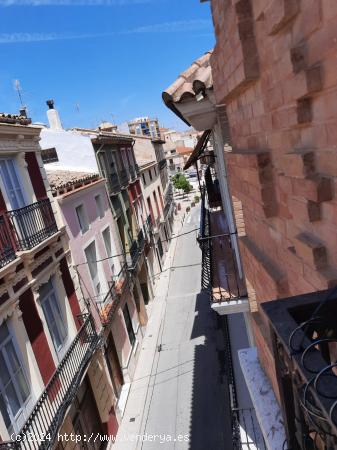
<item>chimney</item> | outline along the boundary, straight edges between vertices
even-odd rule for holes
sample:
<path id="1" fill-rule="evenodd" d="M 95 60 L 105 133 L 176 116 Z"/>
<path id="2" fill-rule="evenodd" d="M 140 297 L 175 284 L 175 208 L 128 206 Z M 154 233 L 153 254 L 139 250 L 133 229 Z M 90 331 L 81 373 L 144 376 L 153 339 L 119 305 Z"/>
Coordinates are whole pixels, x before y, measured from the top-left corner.
<path id="1" fill-rule="evenodd" d="M 49 108 L 47 112 L 47 115 L 49 123 L 51 129 L 56 130 L 61 130 L 63 129 L 58 112 L 54 107 L 54 100 L 50 99 L 52 100 L 47 100 L 46 103 L 47 104 Z"/>

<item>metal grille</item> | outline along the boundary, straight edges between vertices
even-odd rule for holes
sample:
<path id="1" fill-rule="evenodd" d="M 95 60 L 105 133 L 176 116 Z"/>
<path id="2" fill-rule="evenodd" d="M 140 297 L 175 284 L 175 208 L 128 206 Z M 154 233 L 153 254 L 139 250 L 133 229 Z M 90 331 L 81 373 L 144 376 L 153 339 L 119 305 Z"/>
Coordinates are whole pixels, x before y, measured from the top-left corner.
<path id="1" fill-rule="evenodd" d="M 49 199 L 45 199 L 21 208 L 7 212 L 7 215 L 10 221 L 14 231 L 17 250 L 29 250 L 57 232 L 58 231 L 55 219 Z"/>
<path id="2" fill-rule="evenodd" d="M 112 192 L 118 192 L 120 189 L 120 183 L 119 178 L 117 173 L 111 173 L 109 177 L 110 183 L 110 187 Z"/>
<path id="3" fill-rule="evenodd" d="M 12 233 L 9 226 L 7 216 L 0 216 L 0 269 L 16 258 L 15 249 L 15 245 Z"/>
<path id="4" fill-rule="evenodd" d="M 98 337 L 95 330 L 95 326 L 91 315 L 83 315 L 84 322 L 76 337 L 70 347 L 36 404 L 27 421 L 18 435 L 22 438 L 22 442 L 5 442 L 0 444 L 0 450 L 45 450 L 53 448 L 57 433 L 64 419 L 67 410 L 76 395 L 79 386 L 83 376 L 98 342 Z M 32 440 L 24 439 L 30 434 L 38 438 Z M 39 437 L 48 436 L 48 440 L 42 441 L 37 440 Z"/>

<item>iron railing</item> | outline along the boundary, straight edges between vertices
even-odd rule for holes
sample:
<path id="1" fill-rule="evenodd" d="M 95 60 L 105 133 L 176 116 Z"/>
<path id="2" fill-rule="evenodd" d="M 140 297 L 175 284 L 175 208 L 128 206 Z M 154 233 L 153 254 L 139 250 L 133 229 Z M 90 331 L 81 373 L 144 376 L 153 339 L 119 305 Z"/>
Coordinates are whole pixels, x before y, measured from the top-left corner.
<path id="1" fill-rule="evenodd" d="M 8 222 L 7 216 L 3 215 L 0 218 L 0 269 L 12 261 L 16 258 L 14 237 Z"/>
<path id="2" fill-rule="evenodd" d="M 58 366 L 53 376 L 35 405 L 28 419 L 20 432 L 16 434 L 16 442 L 4 442 L 0 443 L 0 450 L 48 450 L 53 448 L 58 431 L 63 422 L 66 412 L 73 401 L 83 377 L 98 343 L 98 335 L 96 334 L 94 321 L 91 315 L 83 315 L 84 321 L 77 335 L 63 359 Z"/>
<path id="3" fill-rule="evenodd" d="M 328 450 L 337 448 L 337 365 L 336 361 L 337 341 L 337 288 L 317 292 L 269 302 L 261 305 L 269 320 L 270 328 L 270 339 L 269 346 L 274 355 L 277 381 L 280 394 L 281 406 L 287 439 L 284 448 L 297 450 L 318 449 Z"/>
<path id="4" fill-rule="evenodd" d="M 231 233 L 227 232 L 212 236 L 212 222 L 211 218 L 213 213 L 206 206 L 206 200 L 207 202 L 205 185 L 201 191 L 201 204 L 200 231 L 198 240 L 202 253 L 202 268 L 201 281 L 202 289 L 210 295 L 212 303 L 217 303 L 228 302 L 242 298 L 247 298 L 247 294 L 243 280 L 239 279 L 234 249 L 232 248 Z M 221 264 L 216 259 L 214 252 L 215 246 L 221 246 L 222 250 L 221 255 Z M 222 271 L 217 276 L 221 279 L 216 280 L 215 276 L 215 272 L 221 265 Z"/>
<path id="5" fill-rule="evenodd" d="M 133 270 L 136 266 L 139 258 L 139 253 L 138 244 L 136 240 L 134 240 L 131 245 L 130 248 L 129 253 L 127 256 L 127 263 L 129 270 Z"/>
<path id="6" fill-rule="evenodd" d="M 20 251 L 29 250 L 42 242 L 46 239 L 54 234 L 58 231 L 54 214 L 49 199 L 44 199 L 37 202 L 18 209 L 6 212 L 14 232 L 16 248 Z"/>
<path id="7" fill-rule="evenodd" d="M 109 325 L 112 321 L 114 317 L 116 311 L 121 301 L 122 295 L 128 283 L 129 277 L 128 273 L 124 264 L 120 272 L 114 281 L 111 285 L 109 291 L 106 295 L 102 301 L 97 301 L 96 304 L 99 312 L 102 325 L 105 326 Z"/>
<path id="8" fill-rule="evenodd" d="M 167 168 L 167 161 L 164 157 L 164 159 L 160 160 L 158 166 L 159 164 L 159 169 L 161 170 L 165 168 L 166 166 Z"/>
<path id="9" fill-rule="evenodd" d="M 109 178 L 109 180 L 110 188 L 112 192 L 116 192 L 120 191 L 121 186 L 120 183 L 118 175 L 115 171 L 114 173 L 110 173 Z"/>
<path id="10" fill-rule="evenodd" d="M 128 185 L 129 181 L 129 175 L 127 170 L 125 169 L 121 169 L 119 173 L 119 177 L 121 185 L 124 186 Z"/>

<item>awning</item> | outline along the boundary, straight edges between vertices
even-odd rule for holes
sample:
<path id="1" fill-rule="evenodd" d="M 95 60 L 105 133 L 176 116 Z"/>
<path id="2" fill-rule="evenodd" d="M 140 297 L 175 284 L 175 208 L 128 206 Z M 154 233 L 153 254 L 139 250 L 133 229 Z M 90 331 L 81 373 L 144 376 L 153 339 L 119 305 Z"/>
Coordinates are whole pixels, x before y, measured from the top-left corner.
<path id="1" fill-rule="evenodd" d="M 202 135 L 189 158 L 184 167 L 184 170 L 186 170 L 196 163 L 206 148 L 212 130 L 206 130 Z"/>

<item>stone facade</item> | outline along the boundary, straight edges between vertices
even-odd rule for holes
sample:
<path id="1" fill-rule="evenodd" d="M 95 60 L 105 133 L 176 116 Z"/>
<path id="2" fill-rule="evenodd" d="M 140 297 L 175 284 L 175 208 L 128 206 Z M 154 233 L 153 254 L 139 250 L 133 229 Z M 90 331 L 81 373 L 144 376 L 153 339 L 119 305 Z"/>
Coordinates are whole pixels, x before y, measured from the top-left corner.
<path id="1" fill-rule="evenodd" d="M 232 151 L 225 151 L 231 190 L 234 199 L 235 215 L 240 233 L 240 247 L 254 319 L 253 326 L 261 360 L 277 391 L 273 369 L 272 353 L 266 323 L 259 306 L 263 301 L 324 289 L 337 282 L 337 240 L 337 202 L 335 198 L 337 166 L 336 160 L 337 72 L 337 44 L 336 31 L 337 3 L 332 0 L 308 0 L 304 3 L 297 0 L 212 0 L 211 4 L 217 42 L 211 60 L 217 105 L 226 105 Z"/>

